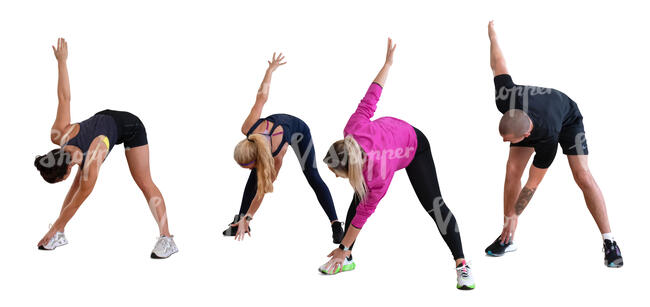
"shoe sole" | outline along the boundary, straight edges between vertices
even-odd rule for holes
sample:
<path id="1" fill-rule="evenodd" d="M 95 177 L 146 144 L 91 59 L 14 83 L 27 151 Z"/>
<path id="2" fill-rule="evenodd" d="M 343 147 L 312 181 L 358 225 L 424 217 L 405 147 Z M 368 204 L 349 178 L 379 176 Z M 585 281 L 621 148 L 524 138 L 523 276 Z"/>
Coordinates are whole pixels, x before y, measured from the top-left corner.
<path id="1" fill-rule="evenodd" d="M 510 250 L 510 246 L 503 252 L 505 253 L 500 253 L 498 254 L 491 251 L 487 251 L 486 254 L 486 255 L 494 257 L 499 257 L 503 256 L 507 253 L 516 251 L 517 249 L 516 247 L 512 247 Z"/>
<path id="2" fill-rule="evenodd" d="M 234 232 L 230 233 L 227 233 L 230 229 L 226 230 L 225 229 L 222 233 L 223 236 L 228 237 L 232 237 L 236 236 L 236 234 L 237 230 L 235 228 Z M 249 232 L 251 230 L 250 226 L 249 228 Z"/>
<path id="3" fill-rule="evenodd" d="M 172 255 L 178 252 L 179 251 L 176 251 L 170 254 L 170 255 L 166 257 L 162 257 L 158 256 L 154 253 L 152 252 L 150 256 L 152 260 L 153 259 L 166 259 L 170 257 Z"/>
<path id="4" fill-rule="evenodd" d="M 473 290 L 475 289 L 475 285 L 468 286 L 466 285 L 461 286 L 457 285 L 457 289 L 462 290 Z"/>
<path id="5" fill-rule="evenodd" d="M 613 262 L 609 263 L 606 261 L 605 260 L 605 265 L 609 268 L 619 268 L 623 267 L 623 263 L 617 263 Z"/>
<path id="6" fill-rule="evenodd" d="M 335 275 L 340 273 L 345 272 L 353 271 L 356 267 L 356 263 L 349 265 L 338 271 L 332 272 L 334 273 L 329 273 L 326 271 L 324 271 L 319 268 L 318 271 L 324 275 Z"/>
<path id="7" fill-rule="evenodd" d="M 41 250 L 48 251 L 52 251 L 56 249 L 58 247 L 64 246 L 68 244 L 69 243 L 64 243 L 66 244 L 62 244 L 55 247 L 51 249 L 47 249 L 43 246 L 38 246 L 38 249 Z"/>

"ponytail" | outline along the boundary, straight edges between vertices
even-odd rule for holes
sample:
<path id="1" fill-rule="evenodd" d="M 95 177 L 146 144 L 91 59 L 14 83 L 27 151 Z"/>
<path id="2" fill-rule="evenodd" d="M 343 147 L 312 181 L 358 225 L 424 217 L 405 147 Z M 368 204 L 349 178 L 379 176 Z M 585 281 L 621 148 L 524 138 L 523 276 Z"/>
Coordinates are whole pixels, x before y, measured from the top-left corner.
<path id="1" fill-rule="evenodd" d="M 359 199 L 364 200 L 367 193 L 367 187 L 363 173 L 363 168 L 366 156 L 363 150 L 355 140 L 352 135 L 348 135 L 342 140 L 335 142 L 330 148 L 323 161 L 331 168 L 336 171 L 346 175 L 349 179 L 350 183 Z"/>
<path id="2" fill-rule="evenodd" d="M 234 156 L 236 162 L 242 166 L 245 166 L 254 163 L 257 173 L 257 191 L 260 196 L 273 191 L 273 179 L 275 178 L 276 174 L 274 162 L 269 143 L 264 136 L 257 134 L 252 134 L 247 138 L 239 142 L 235 149 Z"/>
<path id="3" fill-rule="evenodd" d="M 367 193 L 367 187 L 363 173 L 364 159 L 364 155 L 361 148 L 354 138 L 350 134 L 343 139 L 344 149 L 348 156 L 347 165 L 347 172 L 350 183 L 360 200 L 364 200 Z"/>

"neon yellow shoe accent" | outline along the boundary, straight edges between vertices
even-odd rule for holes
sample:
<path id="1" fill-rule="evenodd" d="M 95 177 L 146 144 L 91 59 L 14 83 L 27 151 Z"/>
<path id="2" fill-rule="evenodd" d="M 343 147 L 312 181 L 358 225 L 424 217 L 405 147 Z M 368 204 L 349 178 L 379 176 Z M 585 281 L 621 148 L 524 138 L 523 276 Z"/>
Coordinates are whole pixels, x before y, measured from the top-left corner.
<path id="1" fill-rule="evenodd" d="M 331 273 L 327 272 L 327 271 L 323 265 L 319 269 L 320 272 L 327 275 L 333 275 L 337 274 L 341 272 L 345 272 L 355 270 L 356 266 L 355 262 L 346 260 L 344 263 L 346 263 L 341 267 L 337 268 Z"/>

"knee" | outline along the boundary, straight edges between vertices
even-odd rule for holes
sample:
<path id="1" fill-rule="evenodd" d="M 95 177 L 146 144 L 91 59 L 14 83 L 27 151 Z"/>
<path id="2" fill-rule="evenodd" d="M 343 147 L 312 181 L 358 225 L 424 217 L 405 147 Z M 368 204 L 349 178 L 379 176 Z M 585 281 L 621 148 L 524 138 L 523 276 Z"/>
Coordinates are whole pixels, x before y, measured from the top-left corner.
<path id="1" fill-rule="evenodd" d="M 520 180 L 523 174 L 524 168 L 519 167 L 509 163 L 506 167 L 506 179 L 515 180 Z"/>
<path id="2" fill-rule="evenodd" d="M 154 183 L 151 178 L 152 177 L 143 176 L 141 177 L 134 178 L 137 185 L 143 192 L 151 191 L 152 190 L 156 187 Z"/>
<path id="3" fill-rule="evenodd" d="M 303 172 L 304 175 L 307 180 L 310 184 L 320 182 L 318 181 L 322 181 L 317 170 L 317 169 L 312 168 L 308 167 Z"/>
<path id="4" fill-rule="evenodd" d="M 578 186 L 582 189 L 593 187 L 595 184 L 595 182 L 592 175 L 591 175 L 590 171 L 586 170 L 580 170 L 582 171 L 577 171 L 573 173 L 574 179 Z"/>

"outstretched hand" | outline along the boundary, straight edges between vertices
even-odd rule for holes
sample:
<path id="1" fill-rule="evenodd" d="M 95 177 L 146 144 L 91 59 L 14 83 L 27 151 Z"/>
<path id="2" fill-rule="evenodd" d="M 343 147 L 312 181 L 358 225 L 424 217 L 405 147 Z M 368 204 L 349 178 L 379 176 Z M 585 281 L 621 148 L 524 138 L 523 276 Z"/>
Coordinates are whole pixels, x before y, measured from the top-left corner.
<path id="1" fill-rule="evenodd" d="M 391 65 L 392 65 L 393 61 L 393 55 L 396 48 L 396 44 L 393 44 L 392 39 L 390 38 L 388 38 L 388 42 L 386 58 L 386 64 Z"/>
<path id="2" fill-rule="evenodd" d="M 272 72 L 274 72 L 278 67 L 283 65 L 287 63 L 286 62 L 282 62 L 284 59 L 284 57 L 281 52 L 276 58 L 276 54 L 274 51 L 273 57 L 271 61 L 268 61 L 269 67 L 268 69 Z"/>
<path id="3" fill-rule="evenodd" d="M 58 62 L 65 61 L 66 61 L 68 56 L 68 50 L 67 41 L 63 38 L 58 38 L 57 42 L 57 46 L 52 46 L 53 51 L 56 58 Z"/>
<path id="4" fill-rule="evenodd" d="M 495 21 L 491 20 L 488 25 L 488 34 L 490 39 L 495 39 L 496 37 L 496 32 L 494 28 L 494 22 Z"/>
<path id="5" fill-rule="evenodd" d="M 505 216 L 504 219 L 504 224 L 500 238 L 500 243 L 505 244 L 511 243 L 514 239 L 514 234 L 517 227 L 518 221 L 518 217 L 517 215 L 514 215 L 510 216 Z"/>
<path id="6" fill-rule="evenodd" d="M 48 244 L 52 237 L 56 234 L 57 230 L 53 228 L 50 228 L 50 229 L 38 243 L 37 246 L 38 247 L 44 246 Z"/>
<path id="7" fill-rule="evenodd" d="M 243 241 L 245 237 L 245 233 L 249 235 L 249 237 L 251 236 L 250 232 L 250 228 L 249 226 L 250 222 L 243 218 L 236 224 L 232 224 L 238 226 L 238 229 L 234 239 L 238 241 Z"/>
<path id="8" fill-rule="evenodd" d="M 327 256 L 332 258 L 324 265 L 325 271 L 329 274 L 334 274 L 339 272 L 343 265 L 346 257 L 348 257 L 351 255 L 351 251 L 344 251 L 340 248 L 336 248 Z"/>

